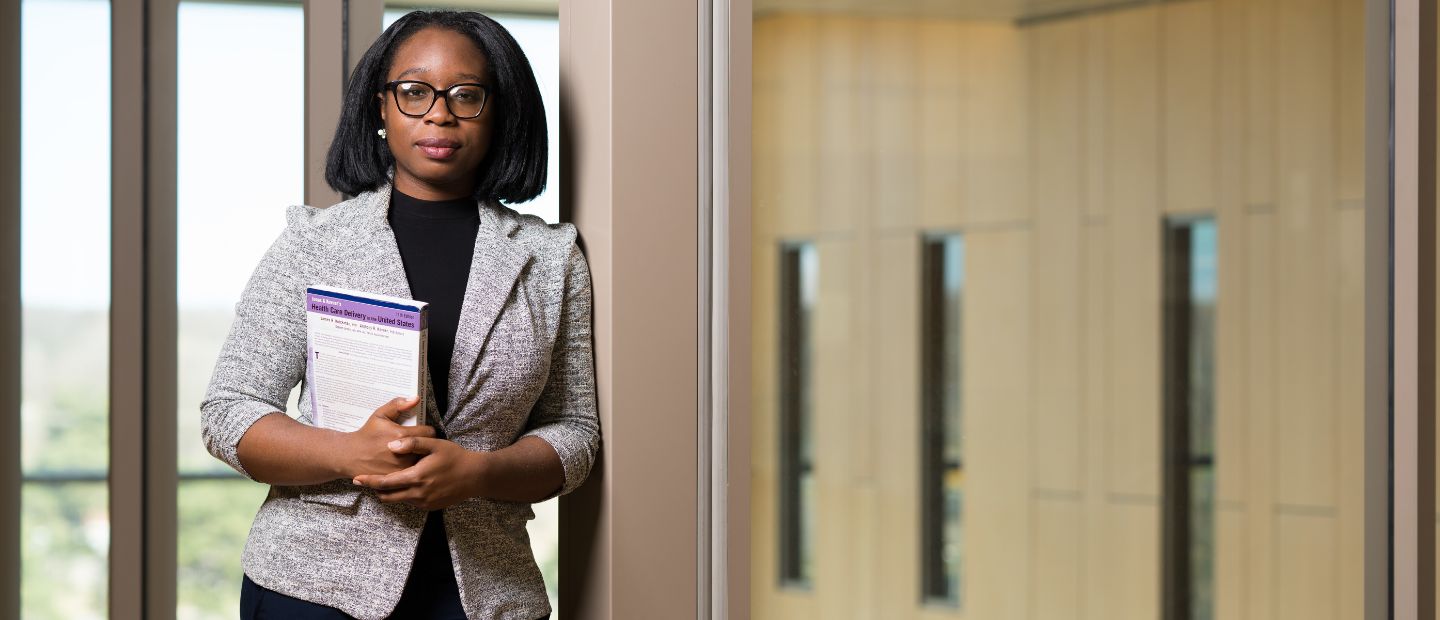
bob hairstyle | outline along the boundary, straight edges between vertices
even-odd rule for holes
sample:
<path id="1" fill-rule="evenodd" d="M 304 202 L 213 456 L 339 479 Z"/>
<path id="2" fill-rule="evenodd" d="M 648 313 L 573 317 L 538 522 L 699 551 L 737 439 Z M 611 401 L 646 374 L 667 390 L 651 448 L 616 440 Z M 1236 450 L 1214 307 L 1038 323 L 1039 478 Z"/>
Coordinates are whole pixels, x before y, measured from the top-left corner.
<path id="1" fill-rule="evenodd" d="M 375 134 L 382 125 L 379 106 L 384 102 L 375 96 L 382 88 L 398 47 L 412 35 L 427 27 L 442 27 L 468 36 L 484 55 L 493 86 L 490 96 L 494 110 L 491 146 L 479 168 L 473 197 L 478 200 L 499 200 L 514 204 L 534 199 L 546 186 L 548 147 L 546 121 L 541 95 L 528 59 L 510 33 L 493 19 L 476 12 L 444 11 L 416 11 L 406 14 L 386 29 L 363 55 L 352 74 L 343 99 L 341 115 L 326 160 L 326 181 L 332 188 L 349 196 L 376 189 L 388 181 L 387 171 L 396 162 L 385 141 Z"/>

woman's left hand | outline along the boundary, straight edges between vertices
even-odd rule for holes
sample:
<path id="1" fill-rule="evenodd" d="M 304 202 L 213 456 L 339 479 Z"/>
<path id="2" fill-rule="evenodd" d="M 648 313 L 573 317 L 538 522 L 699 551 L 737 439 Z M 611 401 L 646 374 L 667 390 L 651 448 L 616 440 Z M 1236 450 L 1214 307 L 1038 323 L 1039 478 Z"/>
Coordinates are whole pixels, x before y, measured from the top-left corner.
<path id="1" fill-rule="evenodd" d="M 419 459 L 413 466 L 385 475 L 368 474 L 355 477 L 353 483 L 374 489 L 382 502 L 390 503 L 403 502 L 427 511 L 447 508 L 476 495 L 475 491 L 484 453 L 470 451 L 449 440 L 423 437 L 410 437 L 392 441 L 388 445 L 394 453 L 420 455 Z"/>

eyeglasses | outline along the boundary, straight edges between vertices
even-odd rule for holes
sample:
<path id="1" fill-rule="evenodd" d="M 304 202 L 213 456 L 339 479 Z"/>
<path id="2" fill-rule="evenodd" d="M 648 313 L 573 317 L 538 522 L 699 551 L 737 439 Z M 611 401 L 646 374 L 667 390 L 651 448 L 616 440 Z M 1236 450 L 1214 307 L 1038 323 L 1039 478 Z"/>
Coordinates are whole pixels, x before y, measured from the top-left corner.
<path id="1" fill-rule="evenodd" d="M 443 91 L 425 82 L 419 81 L 392 81 L 383 85 L 383 90 L 391 92 L 399 111 L 406 116 L 415 117 L 425 116 L 433 107 L 436 100 L 443 97 L 451 114 L 461 119 L 470 119 L 478 117 L 482 112 L 488 97 L 488 86 L 476 83 L 466 83 L 456 84 Z"/>

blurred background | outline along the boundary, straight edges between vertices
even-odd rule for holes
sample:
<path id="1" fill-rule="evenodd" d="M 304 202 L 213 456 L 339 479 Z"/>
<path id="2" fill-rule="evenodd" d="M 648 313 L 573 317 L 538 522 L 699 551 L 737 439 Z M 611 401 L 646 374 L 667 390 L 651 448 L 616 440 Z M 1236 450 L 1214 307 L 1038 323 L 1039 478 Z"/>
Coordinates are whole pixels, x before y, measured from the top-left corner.
<path id="1" fill-rule="evenodd" d="M 752 606 L 755 618 L 1180 619 L 1361 618 L 1363 536 L 1364 2 L 1357 0 L 1195 0 L 1164 2 L 1085 0 L 754 0 Z"/>
<path id="2" fill-rule="evenodd" d="M 749 615 L 757 619 L 860 618 L 935 620 L 1347 620 L 1363 617 L 1366 224 L 1364 0 L 753 0 L 750 463 L 730 466 L 750 481 Z M 110 199 L 110 180 L 110 4 L 107 0 L 22 0 L 22 601 L 24 618 L 105 618 L 107 608 Z M 177 618 L 232 618 L 238 605 L 241 546 L 266 487 L 242 479 L 207 454 L 200 442 L 198 406 L 249 271 L 283 226 L 284 208 L 303 201 L 305 15 L 300 1 L 181 0 L 178 15 L 178 536 Z M 549 191 L 518 209 L 560 221 L 559 20 L 555 2 L 471 3 L 509 27 L 529 56 L 544 94 L 552 138 Z M 554 501 L 538 505 L 529 533 L 555 602 L 558 519 Z M 384 25 L 419 5 L 390 2 Z"/>

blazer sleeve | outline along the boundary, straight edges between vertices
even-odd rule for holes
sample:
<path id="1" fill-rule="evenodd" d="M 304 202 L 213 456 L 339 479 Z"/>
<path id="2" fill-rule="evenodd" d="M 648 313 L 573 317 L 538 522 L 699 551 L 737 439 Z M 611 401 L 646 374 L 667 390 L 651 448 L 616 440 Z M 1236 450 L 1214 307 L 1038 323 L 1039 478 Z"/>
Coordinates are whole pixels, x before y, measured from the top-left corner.
<path id="1" fill-rule="evenodd" d="M 600 444 L 600 431 L 596 403 L 592 325 L 592 290 L 588 265 L 577 245 L 572 242 L 565 268 L 563 297 L 547 382 L 529 416 L 529 429 L 524 435 L 539 437 L 551 445 L 559 456 L 564 470 L 564 481 L 559 496 L 577 489 L 586 478 L 594 462 Z"/>
<path id="2" fill-rule="evenodd" d="M 202 437 L 209 452 L 248 478 L 254 479 L 241 465 L 237 452 L 238 443 L 249 428 L 260 418 L 272 412 L 284 412 L 290 391 L 303 377 L 306 335 L 302 290 L 298 285 L 294 256 L 295 240 L 293 232 L 288 228 L 271 246 L 256 267 L 235 308 L 235 318 L 218 358 L 210 383 L 200 407 Z"/>

